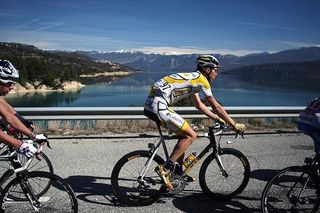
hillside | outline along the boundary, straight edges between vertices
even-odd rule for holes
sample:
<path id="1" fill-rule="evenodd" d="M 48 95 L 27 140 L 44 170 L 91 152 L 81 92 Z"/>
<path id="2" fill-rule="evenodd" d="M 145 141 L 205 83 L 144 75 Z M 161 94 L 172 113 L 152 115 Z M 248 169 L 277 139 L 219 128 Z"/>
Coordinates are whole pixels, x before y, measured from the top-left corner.
<path id="1" fill-rule="evenodd" d="M 320 91 L 320 60 L 316 61 L 312 61 L 291 63 L 279 63 L 265 64 L 245 66 L 240 68 L 235 69 L 224 72 L 223 74 L 232 76 L 232 77 L 242 81 L 255 84 L 290 88 L 294 89 L 295 87 Z"/>
<path id="2" fill-rule="evenodd" d="M 42 85 L 46 85 L 55 88 L 60 88 L 65 81 L 81 81 L 80 75 L 85 75 L 98 73 L 111 72 L 126 71 L 133 72 L 134 70 L 124 65 L 120 65 L 109 61 L 105 62 L 99 62 L 83 54 L 72 52 L 46 51 L 38 49 L 33 46 L 15 43 L 8 43 L 0 42 L 0 59 L 6 59 L 12 62 L 19 71 L 20 75 L 19 83 L 22 85 L 29 83 L 36 87 Z"/>

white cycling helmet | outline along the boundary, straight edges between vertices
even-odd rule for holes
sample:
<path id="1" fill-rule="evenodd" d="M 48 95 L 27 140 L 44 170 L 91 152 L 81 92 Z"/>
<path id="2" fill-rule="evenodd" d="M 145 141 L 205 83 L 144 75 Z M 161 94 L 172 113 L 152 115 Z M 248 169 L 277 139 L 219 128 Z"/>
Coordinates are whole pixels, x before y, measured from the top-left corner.
<path id="1" fill-rule="evenodd" d="M 19 77 L 19 73 L 17 69 L 7 60 L 0 60 L 0 81 L 4 83 L 11 82 L 12 82 L 16 81 Z"/>
<path id="2" fill-rule="evenodd" d="M 220 67 L 219 62 L 214 56 L 210 55 L 199 55 L 197 58 L 196 63 L 197 61 L 197 66 L 202 66 L 200 67 L 209 66 L 213 68 L 218 68 Z"/>

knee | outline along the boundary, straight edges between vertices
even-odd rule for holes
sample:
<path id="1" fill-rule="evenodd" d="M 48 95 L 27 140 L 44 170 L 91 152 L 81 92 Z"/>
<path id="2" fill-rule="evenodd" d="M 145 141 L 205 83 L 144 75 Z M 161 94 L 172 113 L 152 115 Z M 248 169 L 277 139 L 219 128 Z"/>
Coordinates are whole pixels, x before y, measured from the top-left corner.
<path id="1" fill-rule="evenodd" d="M 194 132 L 191 134 L 190 134 L 187 136 L 189 140 L 191 143 L 196 140 L 197 136 L 198 135 Z"/>

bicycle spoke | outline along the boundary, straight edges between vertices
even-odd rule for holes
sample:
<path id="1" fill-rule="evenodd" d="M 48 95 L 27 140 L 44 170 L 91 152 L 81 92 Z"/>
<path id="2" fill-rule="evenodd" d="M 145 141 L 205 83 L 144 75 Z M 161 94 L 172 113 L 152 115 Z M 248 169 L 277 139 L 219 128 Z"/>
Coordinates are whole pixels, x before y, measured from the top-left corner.
<path id="1" fill-rule="evenodd" d="M 26 196 L 20 185 L 19 179 L 17 178 L 10 182 L 8 186 L 4 190 L 5 194 L 1 195 L 1 207 L 5 209 L 6 212 L 33 212 L 34 208 L 30 201 L 35 204 L 35 208 L 39 208 L 40 212 L 75 212 L 77 209 L 77 204 L 76 199 L 71 189 L 61 178 L 57 178 L 57 176 L 50 173 L 44 172 L 34 172 L 29 174 L 27 178 L 27 188 L 31 194 L 35 194 L 41 205 L 37 205 L 33 199 L 33 196 Z M 43 190 L 44 187 L 46 187 L 48 182 L 51 182 L 50 188 L 46 191 L 44 195 L 38 196 L 39 192 Z M 20 199 L 13 199 L 9 197 L 20 197 Z"/>
<path id="2" fill-rule="evenodd" d="M 221 170 L 216 159 L 213 155 L 208 157 L 204 162 L 200 170 L 200 185 L 203 191 L 210 197 L 214 199 L 226 200 L 231 198 L 243 191 L 247 184 L 249 180 L 250 167 L 248 162 L 244 155 L 238 151 L 234 149 L 224 149 L 220 156 L 220 159 L 224 169 L 224 171 Z M 244 162 L 240 159 L 244 158 Z"/>

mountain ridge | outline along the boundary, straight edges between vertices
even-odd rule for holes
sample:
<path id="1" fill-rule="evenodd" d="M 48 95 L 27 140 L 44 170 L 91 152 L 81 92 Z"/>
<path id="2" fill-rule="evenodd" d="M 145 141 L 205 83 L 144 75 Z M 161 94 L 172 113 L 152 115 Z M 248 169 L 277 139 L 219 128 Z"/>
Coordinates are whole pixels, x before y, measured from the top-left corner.
<path id="1" fill-rule="evenodd" d="M 170 55 L 156 54 L 147 54 L 140 52 L 112 52 L 100 53 L 93 51 L 80 51 L 80 53 L 84 54 L 96 59 L 113 61 L 133 68 L 148 71 L 189 71 L 195 69 L 195 62 L 197 54 Z M 243 56 L 237 56 L 229 54 L 225 55 L 217 54 L 213 54 L 219 61 L 221 65 L 221 71 L 224 71 L 238 68 L 244 66 L 256 64 L 277 63 L 298 62 L 320 60 L 320 47 L 303 47 L 303 48 L 287 50 L 274 53 L 270 53 L 264 52 L 251 54 Z"/>

